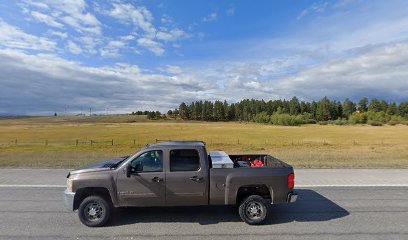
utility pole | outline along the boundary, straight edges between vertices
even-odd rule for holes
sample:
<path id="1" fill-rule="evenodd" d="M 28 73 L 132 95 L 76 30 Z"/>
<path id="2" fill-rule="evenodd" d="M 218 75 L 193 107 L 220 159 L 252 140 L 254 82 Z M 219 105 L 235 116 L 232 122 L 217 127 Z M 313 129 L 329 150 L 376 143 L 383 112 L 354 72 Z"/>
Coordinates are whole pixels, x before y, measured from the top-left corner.
<path id="1" fill-rule="evenodd" d="M 92 108 L 89 108 L 89 116 L 92 116 Z"/>

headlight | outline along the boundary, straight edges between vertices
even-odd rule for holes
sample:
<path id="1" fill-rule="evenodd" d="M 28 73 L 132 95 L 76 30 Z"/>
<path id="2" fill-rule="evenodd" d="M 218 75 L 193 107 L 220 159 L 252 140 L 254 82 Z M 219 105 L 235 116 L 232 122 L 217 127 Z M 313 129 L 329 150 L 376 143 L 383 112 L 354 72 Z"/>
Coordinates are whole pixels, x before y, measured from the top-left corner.
<path id="1" fill-rule="evenodd" d="M 73 187 L 72 182 L 72 180 L 70 176 L 68 179 L 67 177 L 67 188 L 69 192 L 73 192 L 73 188 L 71 187 Z"/>

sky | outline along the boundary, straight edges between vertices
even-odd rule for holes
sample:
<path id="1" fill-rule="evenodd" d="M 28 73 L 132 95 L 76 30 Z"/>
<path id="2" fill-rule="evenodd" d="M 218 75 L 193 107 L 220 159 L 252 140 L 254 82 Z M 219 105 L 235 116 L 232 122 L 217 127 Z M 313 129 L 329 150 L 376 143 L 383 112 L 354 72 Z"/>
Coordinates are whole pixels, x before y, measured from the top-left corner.
<path id="1" fill-rule="evenodd" d="M 140 110 L 159 110 L 163 112 L 176 108 L 182 101 L 189 102 L 197 100 L 217 100 L 235 102 L 248 98 L 271 100 L 276 99 L 289 99 L 294 96 L 306 101 L 318 100 L 325 96 L 339 100 L 349 98 L 355 101 L 363 97 L 376 98 L 399 102 L 408 100 L 408 1 L 344 0 L 333 1 L 293 0 L 272 1 L 226 0 L 174 0 L 168 1 L 146 0 L 131 1 L 119 0 L 102 1 L 74 0 L 2 0 L 0 4 L 0 115 L 29 115 L 74 114 L 91 111 L 102 114 L 125 113 Z"/>

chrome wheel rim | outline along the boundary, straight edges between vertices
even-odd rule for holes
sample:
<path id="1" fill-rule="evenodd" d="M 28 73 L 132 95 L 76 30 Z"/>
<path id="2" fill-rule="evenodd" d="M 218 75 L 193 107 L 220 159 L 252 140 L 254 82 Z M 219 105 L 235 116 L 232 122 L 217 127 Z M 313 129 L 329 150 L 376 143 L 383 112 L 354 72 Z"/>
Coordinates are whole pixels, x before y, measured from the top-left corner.
<path id="1" fill-rule="evenodd" d="M 104 209 L 102 205 L 100 203 L 96 202 L 91 202 L 87 204 L 84 210 L 86 218 L 91 221 L 96 221 L 102 218 L 102 217 L 104 213 Z"/>
<path id="2" fill-rule="evenodd" d="M 251 203 L 247 204 L 246 210 L 246 214 L 250 219 L 255 220 L 262 218 L 264 211 L 260 203 L 254 202 L 249 202 Z"/>

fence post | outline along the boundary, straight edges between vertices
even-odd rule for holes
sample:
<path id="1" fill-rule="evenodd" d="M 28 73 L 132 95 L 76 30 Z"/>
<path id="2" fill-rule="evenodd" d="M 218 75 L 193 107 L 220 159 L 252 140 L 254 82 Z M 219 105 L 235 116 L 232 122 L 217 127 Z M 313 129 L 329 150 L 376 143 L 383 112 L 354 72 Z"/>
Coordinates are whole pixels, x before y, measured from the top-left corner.
<path id="1" fill-rule="evenodd" d="M 93 144 L 93 140 L 90 140 L 91 147 Z"/>
<path id="2" fill-rule="evenodd" d="M 76 139 L 76 146 L 78 146 L 78 139 Z"/>
<path id="3" fill-rule="evenodd" d="M 133 145 L 135 145 L 135 139 L 133 139 Z"/>
<path id="4" fill-rule="evenodd" d="M 239 137 L 237 140 L 238 146 L 240 144 Z"/>
<path id="5" fill-rule="evenodd" d="M 111 144 L 113 147 L 114 143 L 113 138 L 111 141 Z"/>
<path id="6" fill-rule="evenodd" d="M 15 145 L 19 144 L 18 143 L 18 140 L 16 138 L 15 140 Z"/>
<path id="7" fill-rule="evenodd" d="M 45 142 L 45 146 L 48 146 L 48 140 L 46 138 Z"/>

